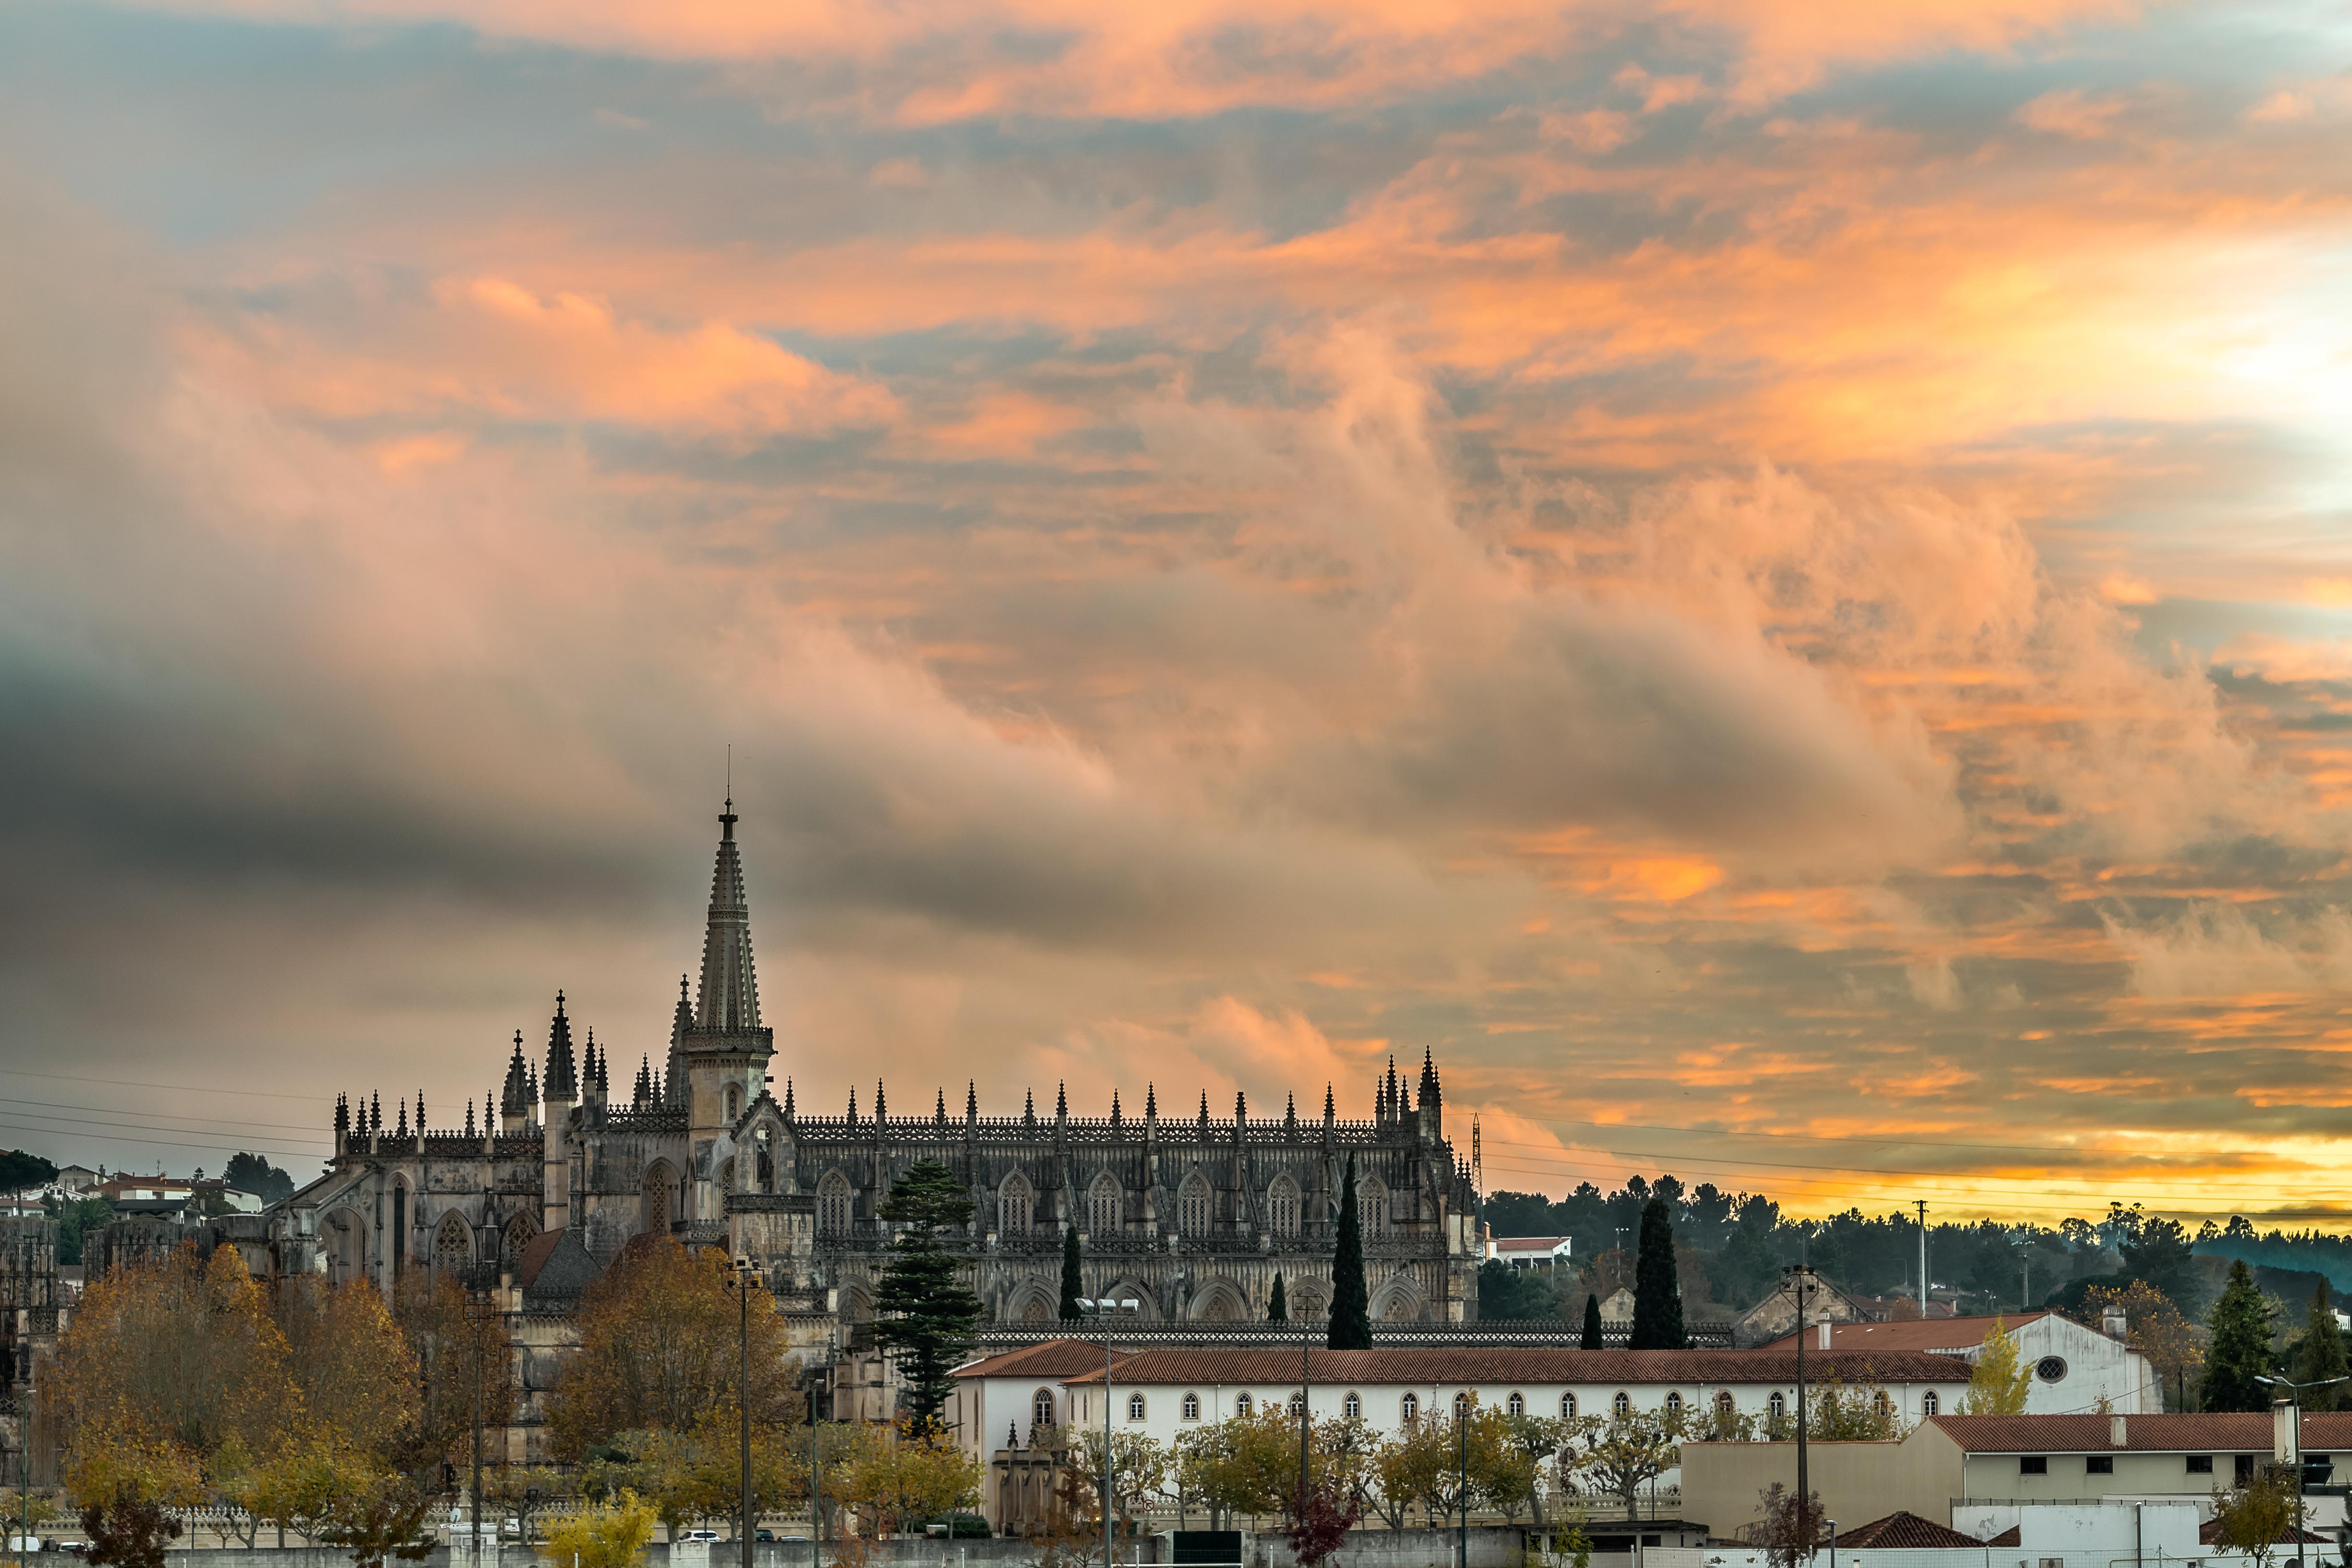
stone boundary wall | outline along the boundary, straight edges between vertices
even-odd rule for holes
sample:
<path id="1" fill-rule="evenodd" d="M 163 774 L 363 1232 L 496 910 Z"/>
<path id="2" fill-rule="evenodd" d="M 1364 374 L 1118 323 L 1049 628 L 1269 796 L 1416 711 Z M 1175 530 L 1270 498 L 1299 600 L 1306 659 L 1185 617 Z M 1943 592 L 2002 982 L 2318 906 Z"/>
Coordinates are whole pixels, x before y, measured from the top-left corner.
<path id="1" fill-rule="evenodd" d="M 1010 1538 L 949 1540 L 931 1538 L 871 1542 L 865 1560 L 868 1568 L 1024 1568 L 1043 1560 L 1043 1542 Z M 1359 1530 L 1331 1561 L 1331 1568 L 1456 1568 L 1457 1539 L 1454 1530 Z M 166 1553 L 168 1568 L 350 1568 L 350 1553 L 327 1548 L 231 1548 L 176 1549 Z M 417 1568 L 570 1568 L 545 1563 L 535 1551 L 509 1543 L 500 1548 L 439 1547 Z M 1521 1526 L 1472 1526 L 1467 1568 L 1522 1568 L 1530 1531 Z M 707 1547 L 653 1545 L 647 1549 L 645 1568 L 739 1568 L 738 1544 L 724 1541 Z M 1279 1534 L 1245 1535 L 1244 1568 L 1296 1568 L 1295 1559 Z M 754 1543 L 753 1568 L 812 1568 L 809 1542 Z M 1117 1557 L 1119 1566 L 1160 1564 L 1165 1543 L 1156 1537 L 1120 1542 Z M 834 1568 L 836 1554 L 834 1542 L 825 1542 L 816 1568 Z M 1603 1568 L 1611 1560 L 1596 1553 L 1593 1568 Z"/>

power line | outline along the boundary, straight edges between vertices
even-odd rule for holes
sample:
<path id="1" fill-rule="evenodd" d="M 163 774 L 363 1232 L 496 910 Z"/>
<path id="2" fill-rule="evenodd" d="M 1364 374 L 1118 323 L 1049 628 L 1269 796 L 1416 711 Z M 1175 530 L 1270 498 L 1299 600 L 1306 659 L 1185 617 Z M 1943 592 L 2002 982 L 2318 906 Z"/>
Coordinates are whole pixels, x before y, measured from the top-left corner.
<path id="1" fill-rule="evenodd" d="M 234 1095 L 243 1098 L 260 1097 L 291 1100 L 314 1104 L 331 1097 L 325 1093 L 298 1094 L 253 1089 L 156 1083 L 140 1079 L 64 1073 L 0 1064 L 0 1074 L 5 1074 L 100 1084 L 118 1088 L 167 1089 L 172 1091 Z"/>
<path id="2" fill-rule="evenodd" d="M 173 1141 L 105 1134 L 79 1134 L 84 1137 L 96 1137 L 102 1141 L 144 1147 L 186 1148 L 207 1152 L 215 1152 L 230 1146 L 230 1142 L 189 1143 Z M 247 1152 L 261 1154 L 276 1155 L 289 1160 L 300 1161 L 318 1158 L 318 1151 L 299 1152 L 268 1148 L 253 1148 Z M 0 1115 L 0 1126 L 13 1127 L 20 1131 L 56 1134 L 57 1130 L 17 1123 Z"/>
<path id="3" fill-rule="evenodd" d="M 232 1142 L 239 1141 L 236 1134 L 202 1127 L 189 1127 L 152 1121 L 118 1121 L 98 1119 L 51 1115 L 37 1112 L 25 1113 L 36 1122 L 58 1122 L 133 1131 L 167 1131 L 223 1138 Z M 320 1149 L 332 1148 L 331 1139 L 311 1141 L 314 1147 Z M 41 1131 L 56 1131 L 42 1127 Z"/>
<path id="4" fill-rule="evenodd" d="M 80 1110 L 102 1114 L 112 1113 L 133 1116 L 160 1115 L 164 1113 L 151 1113 L 126 1107 L 96 1107 L 60 1102 L 47 1102 L 26 1100 L 15 1100 L 8 1102 L 11 1106 L 32 1106 L 48 1110 Z M 187 1120 L 224 1125 L 302 1132 L 316 1132 L 315 1124 L 281 1124 L 243 1121 L 182 1113 Z M 202 1131 L 202 1129 L 175 1129 L 183 1131 Z"/>

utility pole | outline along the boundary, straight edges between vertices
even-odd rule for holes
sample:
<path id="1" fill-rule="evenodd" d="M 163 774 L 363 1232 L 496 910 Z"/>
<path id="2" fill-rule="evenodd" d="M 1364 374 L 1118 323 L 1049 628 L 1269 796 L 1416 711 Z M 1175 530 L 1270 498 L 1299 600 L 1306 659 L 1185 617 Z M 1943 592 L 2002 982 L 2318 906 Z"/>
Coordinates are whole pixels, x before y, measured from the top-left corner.
<path id="1" fill-rule="evenodd" d="M 1810 1561 L 1812 1552 L 1807 1438 L 1807 1405 L 1805 1348 L 1810 1333 L 1807 1310 L 1814 1272 L 1808 1264 L 1801 1262 L 1787 1269 L 1797 1305 L 1797 1513 L 1801 1530 L 1806 1533 L 1805 1554 Z"/>
<path id="2" fill-rule="evenodd" d="M 730 1283 L 735 1286 L 739 1302 L 740 1386 L 740 1517 L 738 1526 L 740 1568 L 753 1568 L 754 1505 L 750 1449 L 751 1425 L 749 1383 L 749 1301 L 757 1274 L 756 1267 L 747 1256 L 736 1258 Z"/>
<path id="3" fill-rule="evenodd" d="M 1112 1431 L 1111 1424 L 1112 1325 L 1115 1316 L 1137 1314 L 1140 1302 L 1133 1299 L 1080 1299 L 1078 1304 L 1083 1313 L 1098 1318 L 1103 1326 L 1105 1349 L 1105 1440 L 1102 1468 L 1102 1501 L 1105 1552 L 1104 1568 L 1112 1568 L 1114 1547 Z"/>
<path id="4" fill-rule="evenodd" d="M 1299 1429 L 1299 1468 L 1296 1521 L 1304 1527 L 1309 1492 L 1309 1426 L 1311 1419 L 1311 1370 L 1309 1363 L 1309 1338 L 1307 1321 L 1301 1317 L 1301 1391 Z"/>
<path id="5" fill-rule="evenodd" d="M 1459 1551 L 1458 1568 L 1468 1568 L 1467 1554 L 1468 1493 L 1467 1489 L 1467 1427 L 1472 1407 L 1466 1394 L 1456 1405 L 1455 1416 L 1459 1443 L 1459 1467 L 1457 1483 L 1457 1499 L 1460 1511 L 1458 1539 Z"/>

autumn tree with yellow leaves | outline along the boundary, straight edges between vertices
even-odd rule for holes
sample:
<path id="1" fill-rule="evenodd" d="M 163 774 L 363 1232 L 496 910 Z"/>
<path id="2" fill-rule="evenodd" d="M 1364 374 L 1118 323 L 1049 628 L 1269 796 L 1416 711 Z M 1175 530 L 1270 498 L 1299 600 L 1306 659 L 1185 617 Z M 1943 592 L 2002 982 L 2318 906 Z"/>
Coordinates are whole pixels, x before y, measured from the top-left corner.
<path id="1" fill-rule="evenodd" d="M 112 1272 L 89 1286 L 60 1344 L 60 1405 L 66 1428 L 68 1495 L 89 1517 L 131 1519 L 144 1508 L 189 1506 L 210 1498 L 245 1509 L 254 1519 L 318 1537 L 362 1499 L 379 1495 L 383 1478 L 415 1456 L 415 1390 L 406 1348 L 379 1293 L 364 1279 L 334 1288 L 314 1280 L 289 1282 L 275 1302 L 249 1275 L 236 1247 L 219 1246 L 207 1259 L 190 1243 L 160 1258 Z"/>
<path id="2" fill-rule="evenodd" d="M 724 1260 L 714 1253 L 695 1255 L 668 1237 L 645 1237 L 631 1242 L 583 1296 L 579 1318 L 581 1346 L 567 1363 L 549 1400 L 547 1415 L 551 1450 L 558 1459 L 574 1461 L 617 1435 L 635 1431 L 691 1432 L 715 1405 L 738 1399 L 742 1363 L 739 1342 L 739 1300 Z M 749 1315 L 751 1409 L 754 1427 L 792 1426 L 799 1421 L 803 1401 L 793 1384 L 785 1324 L 766 1291 L 753 1285 Z"/>

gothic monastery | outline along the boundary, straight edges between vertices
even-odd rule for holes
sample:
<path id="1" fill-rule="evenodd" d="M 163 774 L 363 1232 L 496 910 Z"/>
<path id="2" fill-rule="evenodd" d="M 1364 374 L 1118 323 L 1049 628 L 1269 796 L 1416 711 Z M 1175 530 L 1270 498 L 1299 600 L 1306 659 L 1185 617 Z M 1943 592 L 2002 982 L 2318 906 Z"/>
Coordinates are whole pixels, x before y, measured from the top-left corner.
<path id="1" fill-rule="evenodd" d="M 891 1115 L 881 1083 L 866 1115 L 853 1089 L 844 1113 L 814 1116 L 796 1104 L 791 1079 L 775 1090 L 775 1032 L 761 1022 L 743 871 L 731 799 L 722 816 L 697 994 L 681 988 L 661 1066 L 646 1051 L 624 1096 L 611 1092 L 612 1055 L 557 997 L 543 1054 L 529 1061 L 517 1034 L 492 1122 L 428 1129 L 424 1098 L 398 1100 L 389 1126 L 379 1097 L 338 1102 L 329 1171 L 268 1212 L 265 1268 L 391 1281 L 409 1268 L 459 1271 L 471 1282 L 497 1279 L 526 1359 L 526 1386 L 549 1382 L 579 1295 L 633 1236 L 662 1232 L 757 1263 L 805 1346 L 858 1343 L 890 1239 L 876 1210 L 899 1173 L 923 1159 L 944 1163 L 969 1182 L 974 1205 L 971 1281 L 996 1325 L 1047 1325 L 1055 1318 L 1064 1228 L 1079 1230 L 1090 1290 L 1138 1299 L 1146 1320 L 1234 1323 L 1263 1319 L 1277 1271 L 1293 1316 L 1317 1319 L 1327 1310 L 1339 1187 L 1354 1156 L 1373 1317 L 1396 1323 L 1475 1321 L 1477 1254 L 1471 1177 L 1444 1134 L 1439 1073 L 1426 1058 L 1413 1085 L 1391 1068 L 1375 1082 L 1371 1121 L 1339 1121 L 1328 1086 L 1318 1115 L 1253 1116 L 1238 1095 L 1231 1116 L 1164 1111 L 1149 1087 L 1140 1113 L 1073 1118 L 1058 1089 L 1052 1110 L 983 1117 L 972 1088 L 954 1112 L 940 1090 L 928 1113 Z"/>

